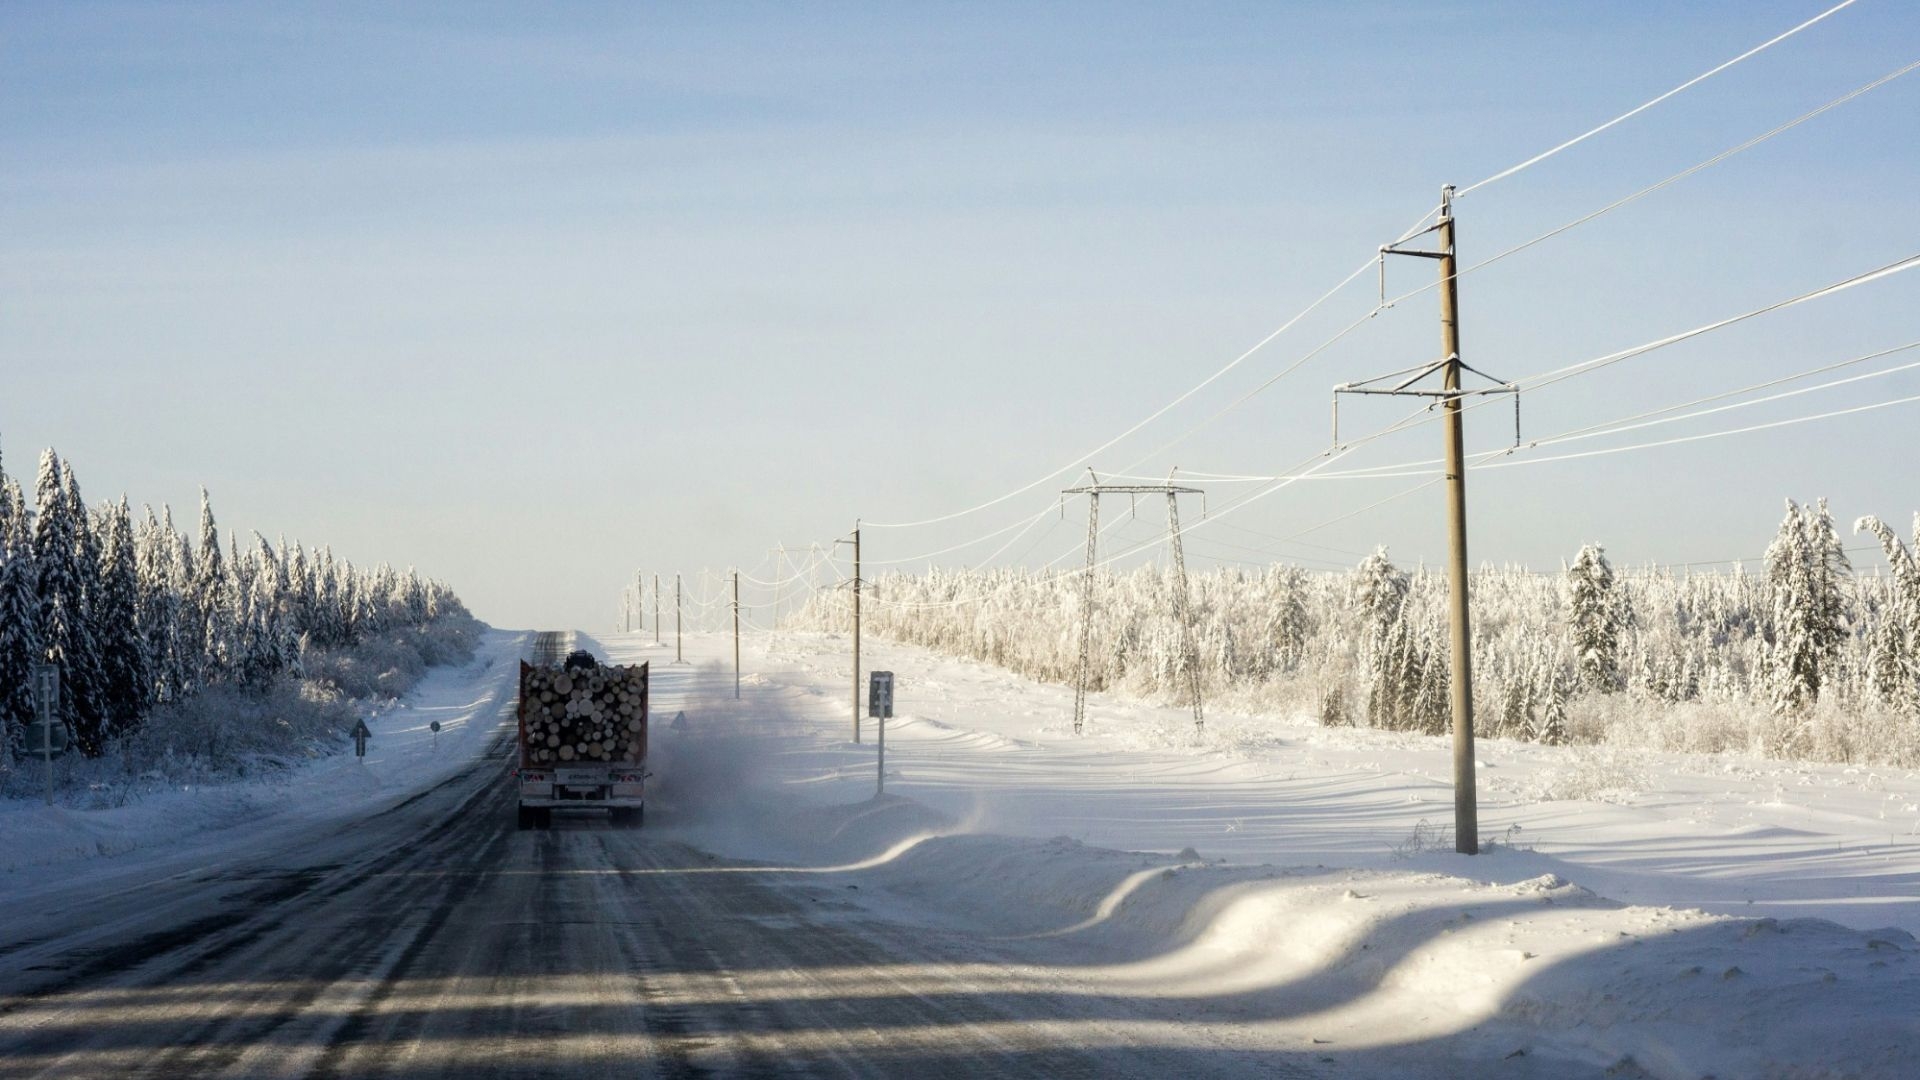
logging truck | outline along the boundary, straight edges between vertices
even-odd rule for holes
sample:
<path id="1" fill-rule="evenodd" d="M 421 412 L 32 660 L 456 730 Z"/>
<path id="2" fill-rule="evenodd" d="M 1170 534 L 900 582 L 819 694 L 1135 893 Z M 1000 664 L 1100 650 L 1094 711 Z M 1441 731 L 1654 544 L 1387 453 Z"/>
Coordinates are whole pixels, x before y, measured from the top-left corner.
<path id="1" fill-rule="evenodd" d="M 521 663 L 518 710 L 518 828 L 549 828 L 554 810 L 607 810 L 615 826 L 639 827 L 643 820 L 648 711 L 648 664 L 627 666 L 601 665 L 585 651 L 575 651 L 559 666 Z"/>

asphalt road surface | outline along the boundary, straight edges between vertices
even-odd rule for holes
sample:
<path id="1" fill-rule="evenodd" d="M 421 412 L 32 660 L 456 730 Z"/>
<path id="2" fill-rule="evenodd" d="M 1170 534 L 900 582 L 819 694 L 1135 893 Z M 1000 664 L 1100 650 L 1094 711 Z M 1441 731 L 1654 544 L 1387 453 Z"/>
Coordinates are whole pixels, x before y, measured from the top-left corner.
<path id="1" fill-rule="evenodd" d="M 31 918 L 14 911 L 0 928 L 0 1076 L 148 1077 L 1085 1076 L 1301 1075 L 1300 1061 L 1229 1048 L 1159 1045 L 1137 1033 L 1169 1018 L 1141 1013 L 1143 1006 L 1026 976 L 1009 982 L 992 973 L 1022 961 L 1011 945 L 889 920 L 857 906 L 842 881 L 729 862 L 661 836 L 658 829 L 614 830 L 600 817 L 558 817 L 552 831 L 516 831 L 508 771 L 510 704 L 489 752 L 446 782 L 357 821 L 320 826 L 184 873 L 177 865 L 37 901 Z"/>

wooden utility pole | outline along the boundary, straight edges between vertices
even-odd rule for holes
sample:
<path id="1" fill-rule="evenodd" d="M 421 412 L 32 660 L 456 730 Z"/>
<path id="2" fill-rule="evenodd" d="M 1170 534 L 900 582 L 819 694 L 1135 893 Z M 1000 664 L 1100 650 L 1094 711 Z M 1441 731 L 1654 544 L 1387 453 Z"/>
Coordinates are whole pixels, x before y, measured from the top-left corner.
<path id="1" fill-rule="evenodd" d="M 1515 440 L 1519 442 L 1518 386 L 1496 380 L 1461 360 L 1458 320 L 1457 271 L 1455 224 L 1452 214 L 1453 186 L 1444 187 L 1437 223 L 1382 249 L 1382 292 L 1384 297 L 1384 257 L 1388 254 L 1433 259 L 1439 263 L 1439 308 L 1442 338 L 1442 359 L 1385 375 L 1335 387 L 1335 442 L 1338 446 L 1338 402 L 1340 394 L 1377 394 L 1434 398 L 1442 410 L 1449 549 L 1450 694 L 1452 717 L 1456 852 L 1478 854 L 1478 835 L 1471 650 L 1471 631 L 1463 441 L 1462 397 L 1508 393 L 1515 397 Z M 1405 249 L 1399 246 L 1431 231 L 1438 250 Z M 1464 390 L 1463 374 L 1471 371 L 1494 385 Z M 1439 390 L 1415 388 L 1415 384 L 1437 373 L 1443 382 Z"/>
<path id="2" fill-rule="evenodd" d="M 736 569 L 732 574 L 732 602 L 735 681 L 735 698 L 739 701 L 741 694 L 740 612 L 739 595 L 739 573 Z"/>
<path id="3" fill-rule="evenodd" d="M 677 572 L 675 576 L 676 598 L 676 664 L 684 663 L 682 648 L 682 631 L 683 627 L 681 575 Z"/>
<path id="4" fill-rule="evenodd" d="M 852 702 L 853 740 L 856 744 L 861 742 L 861 569 L 860 525 L 858 519 L 850 540 L 842 539 L 834 543 L 851 543 L 853 551 L 852 604 Z"/>
<path id="5" fill-rule="evenodd" d="M 1477 792 L 1474 740 L 1470 618 L 1461 389 L 1461 357 L 1458 322 L 1456 255 L 1451 203 L 1454 188 L 1450 185 L 1443 189 L 1438 232 L 1442 353 L 1446 360 L 1442 385 L 1448 395 L 1442 401 L 1448 500 L 1450 645 L 1456 852 L 1477 854 Z"/>
<path id="6" fill-rule="evenodd" d="M 662 644 L 661 637 L 662 630 L 661 625 L 661 597 L 659 576 L 656 572 L 653 576 L 653 585 L 656 645 Z"/>

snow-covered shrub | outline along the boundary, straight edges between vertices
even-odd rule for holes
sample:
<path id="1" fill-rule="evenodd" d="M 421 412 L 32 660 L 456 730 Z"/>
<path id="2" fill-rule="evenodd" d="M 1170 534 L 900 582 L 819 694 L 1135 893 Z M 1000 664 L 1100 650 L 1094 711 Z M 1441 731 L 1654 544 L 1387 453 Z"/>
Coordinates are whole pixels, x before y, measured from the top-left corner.
<path id="1" fill-rule="evenodd" d="M 1591 801 L 1624 802 L 1647 788 L 1649 782 L 1628 753 L 1614 747 L 1580 747 L 1573 750 L 1558 764 L 1542 771 L 1529 794 L 1538 801 Z"/>
<path id="2" fill-rule="evenodd" d="M 1484 566 L 1472 577 L 1474 689 L 1479 734 L 1578 745 L 1617 743 L 1703 753 L 1734 752 L 1840 761 L 1916 761 L 1920 727 L 1920 562 L 1876 519 L 1863 519 L 1895 565 L 1893 578 L 1849 570 L 1825 503 L 1791 506 L 1761 575 L 1615 568 L 1593 544 L 1560 574 Z M 1310 572 L 1290 565 L 1191 574 L 1197 654 L 1204 696 L 1225 709 L 1284 719 L 1442 734 L 1450 727 L 1446 580 L 1422 567 L 1401 569 L 1381 549 L 1347 573 Z M 1079 670 L 1082 576 L 995 568 L 880 576 L 862 613 L 868 633 L 998 665 L 1036 680 L 1071 683 Z M 1162 706 L 1183 701 L 1181 640 L 1169 571 L 1145 567 L 1094 573 L 1089 682 L 1091 688 Z M 790 628 L 844 632 L 851 616 L 847 590 L 825 590 L 783 621 Z"/>

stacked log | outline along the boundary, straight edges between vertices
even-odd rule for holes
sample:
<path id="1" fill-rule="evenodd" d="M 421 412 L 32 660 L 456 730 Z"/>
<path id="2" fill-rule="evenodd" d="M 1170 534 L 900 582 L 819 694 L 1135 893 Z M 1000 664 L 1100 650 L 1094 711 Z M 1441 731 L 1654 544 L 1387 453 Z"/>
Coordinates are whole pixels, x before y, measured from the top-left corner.
<path id="1" fill-rule="evenodd" d="M 643 668 L 603 666 L 589 669 L 529 668 L 524 672 L 520 707 L 527 759 L 532 764 L 637 762 L 643 758 L 645 745 L 644 678 Z"/>

